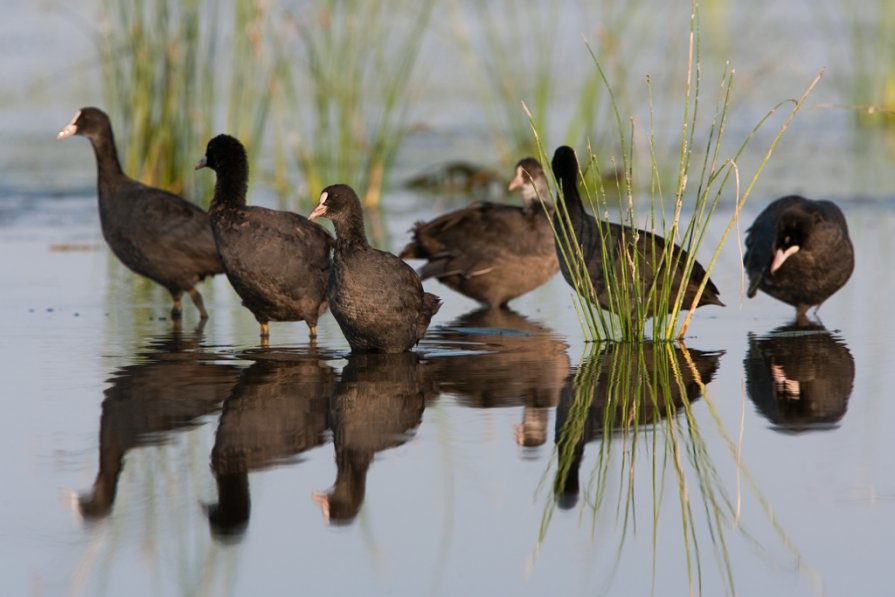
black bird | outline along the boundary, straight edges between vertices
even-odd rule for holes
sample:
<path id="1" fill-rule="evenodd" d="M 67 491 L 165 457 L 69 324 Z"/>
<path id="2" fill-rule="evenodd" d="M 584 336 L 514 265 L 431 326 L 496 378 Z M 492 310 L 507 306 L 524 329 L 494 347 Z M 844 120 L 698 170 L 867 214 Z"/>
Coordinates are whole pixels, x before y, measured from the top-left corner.
<path id="1" fill-rule="evenodd" d="M 398 256 L 405 259 L 425 259 L 429 261 L 418 271 L 421 279 L 435 278 L 448 287 L 477 301 L 490 308 L 505 307 L 509 301 L 534 289 L 548 281 L 559 269 L 549 217 L 539 202 L 548 200 L 549 194 L 543 168 L 534 158 L 525 158 L 516 165 L 515 174 L 508 190 L 522 189 L 523 207 L 483 201 L 474 203 L 426 222 L 418 222 L 412 230 L 413 238 Z"/>
<path id="2" fill-rule="evenodd" d="M 208 216 L 201 208 L 178 196 L 158 188 L 148 186 L 130 178 L 123 171 L 119 161 L 110 120 L 107 114 L 95 107 L 85 107 L 76 113 L 72 121 L 57 134 L 57 139 L 64 139 L 73 135 L 85 136 L 91 143 L 96 155 L 98 175 L 98 202 L 102 233 L 113 253 L 128 268 L 166 288 L 171 294 L 173 301 L 171 317 L 176 320 L 182 317 L 181 296 L 188 291 L 203 320 L 208 317 L 201 294 L 195 286 L 206 277 L 224 272 L 215 244 Z"/>
<path id="3" fill-rule="evenodd" d="M 552 162 L 553 171 L 561 186 L 560 201 L 563 201 L 596 295 L 596 300 L 603 309 L 617 312 L 618 306 L 611 303 L 604 267 L 613 267 L 613 277 L 617 280 L 630 279 L 630 274 L 623 271 L 629 268 L 628 256 L 636 253 L 638 257 L 638 278 L 628 300 L 623 302 L 631 305 L 632 315 L 636 313 L 637 306 L 649 300 L 650 290 L 654 284 L 665 284 L 657 272 L 667 270 L 662 262 L 667 241 L 659 235 L 614 223 L 602 222 L 598 225 L 594 217 L 586 212 L 577 188 L 579 168 L 575 151 L 566 145 L 556 149 Z M 682 306 L 686 309 L 692 304 L 699 286 L 706 274 L 702 265 L 695 261 L 688 277 L 684 281 L 684 268 L 688 257 L 684 250 L 675 245 L 672 249 L 671 260 L 674 269 L 668 308 L 670 313 L 681 284 L 685 284 Z M 713 305 L 723 306 L 716 285 L 709 279 L 696 306 Z M 560 253 L 559 257 L 560 269 L 567 282 L 574 288 L 574 276 Z M 644 312 L 652 317 L 661 306 L 657 304 L 644 304 Z M 563 229 L 561 209 L 554 212 L 554 222 L 558 231 Z M 601 229 L 610 261 L 604 263 Z M 621 290 L 613 289 L 616 295 L 621 294 Z M 558 244 L 557 252 L 563 251 Z"/>
<path id="4" fill-rule="evenodd" d="M 205 154 L 196 165 L 196 170 L 207 166 L 217 173 L 214 197 L 209 211 L 215 240 L 228 278 L 246 308 L 251 311 L 260 325 L 262 340 L 269 336 L 268 321 L 306 321 L 312 338 L 316 336 L 317 319 L 326 311 L 326 285 L 331 265 L 330 250 L 335 242 L 326 230 L 299 214 L 246 205 L 248 162 L 244 146 L 234 137 L 221 134 L 210 140 Z"/>
<path id="5" fill-rule="evenodd" d="M 854 252 L 845 218 L 841 210 L 833 202 L 811 200 L 793 194 L 774 201 L 762 211 L 748 230 L 744 263 L 749 282 L 747 296 L 752 298 L 758 289 L 771 296 L 796 308 L 797 320 L 803 321 L 809 308 L 819 306 L 846 283 L 854 270 Z"/>
<path id="6" fill-rule="evenodd" d="M 310 214 L 309 218 L 328 217 L 333 223 L 336 235 L 336 243 L 327 294 L 331 310 L 353 352 L 377 352 L 394 353 L 410 350 L 424 336 L 432 317 L 440 309 L 441 302 L 438 297 L 424 291 L 419 277 L 412 268 L 395 255 L 371 247 L 366 238 L 361 204 L 354 190 L 346 184 L 336 184 L 323 189 L 318 206 Z"/>

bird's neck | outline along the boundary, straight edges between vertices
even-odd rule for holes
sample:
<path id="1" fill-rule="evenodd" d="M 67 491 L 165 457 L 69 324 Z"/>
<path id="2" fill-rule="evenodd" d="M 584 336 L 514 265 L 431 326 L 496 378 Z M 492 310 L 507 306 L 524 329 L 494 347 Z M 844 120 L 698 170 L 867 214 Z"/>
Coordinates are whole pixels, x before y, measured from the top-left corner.
<path id="1" fill-rule="evenodd" d="M 239 160 L 234 163 L 228 164 L 226 168 L 218 169 L 213 200 L 212 204 L 218 206 L 238 207 L 246 205 L 248 177 L 248 166 L 245 161 Z"/>
<path id="2" fill-rule="evenodd" d="M 333 221 L 337 239 L 337 246 L 342 249 L 359 248 L 369 247 L 365 232 L 364 224 L 362 216 L 355 214 L 351 214 L 343 219 Z"/>
<path id="3" fill-rule="evenodd" d="M 577 188 L 577 181 L 573 179 L 565 178 L 561 181 L 563 200 L 566 209 L 570 216 L 573 217 L 585 215 L 585 209 Z"/>
<path id="4" fill-rule="evenodd" d="M 550 195 L 547 187 L 546 180 L 537 180 L 533 184 L 523 186 L 522 190 L 523 208 L 527 213 L 531 213 L 541 208 L 541 202 L 548 203 Z"/>
<path id="5" fill-rule="evenodd" d="M 100 190 L 103 190 L 104 185 L 115 182 L 119 179 L 125 176 L 120 163 L 113 134 L 111 128 L 108 128 L 99 135 L 95 135 L 88 137 L 94 150 L 97 164 L 99 186 Z"/>

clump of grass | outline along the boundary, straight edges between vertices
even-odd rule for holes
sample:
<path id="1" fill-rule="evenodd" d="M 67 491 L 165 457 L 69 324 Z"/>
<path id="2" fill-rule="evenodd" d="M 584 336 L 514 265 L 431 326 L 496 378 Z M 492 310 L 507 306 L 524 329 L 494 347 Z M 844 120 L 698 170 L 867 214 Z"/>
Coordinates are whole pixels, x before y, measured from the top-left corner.
<path id="1" fill-rule="evenodd" d="M 265 56 L 261 39 L 268 26 L 269 15 L 262 4 L 248 0 L 234 0 L 223 5 L 211 0 L 142 0 L 135 2 L 123 0 L 101 0 L 101 23 L 96 39 L 107 111 L 114 122 L 125 171 L 141 181 L 195 197 L 209 197 L 209 182 L 203 177 L 191 176 L 191 166 L 201 154 L 209 138 L 219 131 L 220 121 L 216 116 L 222 107 L 227 110 L 225 130 L 240 137 L 248 147 L 259 145 L 270 102 L 269 58 Z M 232 32 L 227 35 L 227 25 L 232 25 Z M 233 14 L 222 14 L 229 7 Z"/>
<path id="2" fill-rule="evenodd" d="M 738 161 L 758 129 L 789 102 L 784 102 L 772 108 L 754 128 L 730 158 L 723 158 L 722 150 L 735 72 L 726 68 L 704 143 L 701 162 L 696 163 L 697 131 L 700 126 L 700 81 L 698 10 L 694 1 L 691 12 L 686 77 L 683 88 L 683 102 L 676 179 L 669 185 L 662 179 L 657 147 L 650 78 L 646 82 L 649 102 L 650 208 L 645 229 L 667 240 L 662 250 L 655 245 L 641 254 L 625 241 L 620 249 L 608 245 L 608 227 L 604 221 L 612 209 L 617 211 L 621 223 L 635 229 L 639 228 L 633 187 L 635 120 L 626 128 L 611 87 L 597 56 L 591 51 L 593 62 L 610 99 L 621 149 L 624 177 L 611 194 L 607 192 L 604 163 L 589 145 L 584 160 L 580 158 L 583 199 L 594 215 L 602 240 L 601 252 L 604 264 L 616 263 L 616 267 L 603 267 L 604 282 L 609 292 L 612 318 L 601 310 L 577 239 L 562 200 L 557 202 L 560 216 L 554 234 L 561 256 L 570 271 L 579 272 L 574 281 L 577 309 L 588 341 L 614 340 L 641 341 L 651 320 L 652 339 L 669 341 L 683 336 L 719 253 L 752 189 L 790 123 L 819 79 L 819 74 L 800 98 L 792 101 L 784 121 L 745 188 L 741 192 Z M 705 268 L 699 292 L 691 305 L 684 304 L 684 283 L 674 292 L 675 272 L 682 271 L 685 280 L 693 270 L 696 257 L 711 220 L 731 180 L 736 182 L 736 206 L 726 229 Z M 645 292 L 641 289 L 640 272 L 646 267 L 656 272 L 655 281 Z M 529 117 L 542 161 L 548 162 L 534 119 Z M 690 312 L 678 328 L 680 309 Z M 672 209 L 666 208 L 670 193 Z M 685 251 L 674 251 L 675 243 Z"/>
<path id="3" fill-rule="evenodd" d="M 288 17 L 288 29 L 278 42 L 282 66 L 280 72 L 284 93 L 277 127 L 297 131 L 297 141 L 280 133 L 278 142 L 294 160 L 303 176 L 306 196 L 316 196 L 326 185 L 336 182 L 351 182 L 367 207 L 377 205 L 398 149 L 408 129 L 407 119 L 412 90 L 413 74 L 424 34 L 430 21 L 434 0 L 417 3 L 399 0 L 381 2 L 317 0 Z"/>
<path id="4" fill-rule="evenodd" d="M 515 163 L 520 157 L 535 154 L 537 149 L 526 123 L 515 117 L 521 99 L 530 107 L 534 126 L 544 135 L 574 146 L 579 145 L 586 139 L 596 142 L 604 139 L 599 123 L 609 116 L 609 104 L 602 89 L 599 73 L 593 70 L 578 73 L 556 51 L 556 40 L 568 35 L 567 23 L 561 22 L 574 12 L 576 23 L 597 23 L 598 53 L 602 62 L 611 65 L 613 71 L 621 75 L 627 66 L 620 56 L 625 38 L 642 38 L 643 32 L 634 30 L 635 16 L 642 3 L 603 0 L 595 11 L 591 3 L 582 2 L 570 7 L 566 2 L 525 2 L 508 5 L 481 0 L 472 0 L 468 8 L 471 14 L 455 17 L 458 41 L 469 61 L 469 67 L 493 140 L 504 164 Z M 556 121 L 558 103 L 562 105 L 565 122 Z M 576 36 L 584 30 L 574 30 Z"/>
<path id="5" fill-rule="evenodd" d="M 842 0 L 834 0 L 824 18 L 816 13 L 823 28 L 827 30 L 830 36 L 841 37 L 843 32 L 838 29 L 844 26 L 848 44 L 833 44 L 832 51 L 840 53 L 835 58 L 841 61 L 841 68 L 835 69 L 834 79 L 847 97 L 857 123 L 864 126 L 895 125 L 895 36 L 891 35 L 895 28 L 895 4 L 887 0 L 858 4 Z"/>

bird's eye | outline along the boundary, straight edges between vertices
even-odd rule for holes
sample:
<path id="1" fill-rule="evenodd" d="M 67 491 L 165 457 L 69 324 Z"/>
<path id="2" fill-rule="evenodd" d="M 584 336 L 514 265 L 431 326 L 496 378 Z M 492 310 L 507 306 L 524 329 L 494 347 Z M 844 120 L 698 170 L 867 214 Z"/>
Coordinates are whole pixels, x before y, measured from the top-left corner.
<path id="1" fill-rule="evenodd" d="M 791 240 L 791 236 L 790 235 L 786 235 L 784 238 L 784 244 L 786 245 L 790 244 Z"/>

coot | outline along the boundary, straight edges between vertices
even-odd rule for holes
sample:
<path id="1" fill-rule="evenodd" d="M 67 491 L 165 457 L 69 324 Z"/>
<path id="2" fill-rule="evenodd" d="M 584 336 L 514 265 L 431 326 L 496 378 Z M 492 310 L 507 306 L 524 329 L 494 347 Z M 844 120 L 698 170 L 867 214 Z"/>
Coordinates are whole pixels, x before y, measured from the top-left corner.
<path id="1" fill-rule="evenodd" d="M 747 294 L 751 299 L 758 290 L 795 307 L 798 320 L 804 320 L 809 307 L 819 306 L 846 283 L 854 270 L 854 253 L 844 214 L 833 202 L 821 200 L 810 200 L 794 194 L 773 201 L 755 220 L 747 233 L 744 263 L 749 282 Z"/>
<path id="2" fill-rule="evenodd" d="M 505 307 L 509 301 L 547 282 L 559 268 L 549 219 L 539 201 L 549 198 L 545 176 L 540 164 L 531 157 L 518 162 L 509 190 L 522 189 L 523 207 L 487 202 L 477 202 L 429 221 L 417 223 L 412 230 L 413 238 L 398 256 L 407 259 L 428 259 L 427 263 L 418 271 L 422 279 L 435 278 L 448 287 L 477 301 L 490 308 Z"/>
<path id="3" fill-rule="evenodd" d="M 317 224 L 296 213 L 246 205 L 248 162 L 244 146 L 234 137 L 223 134 L 210 139 L 205 154 L 196 165 L 196 170 L 207 166 L 217 173 L 214 196 L 209 212 L 215 239 L 229 280 L 246 308 L 252 312 L 261 326 L 261 338 L 269 337 L 269 321 L 306 321 L 311 337 L 315 337 L 318 318 L 326 309 L 326 285 L 331 264 L 330 250 L 334 242 L 330 234 Z"/>
<path id="4" fill-rule="evenodd" d="M 178 196 L 158 188 L 150 187 L 128 177 L 123 171 L 119 161 L 110 120 L 107 114 L 95 107 L 85 107 L 76 113 L 72 121 L 57 134 L 57 140 L 79 134 L 89 139 L 95 151 L 98 173 L 98 198 L 100 219 L 103 236 L 113 252 L 123 264 L 136 273 L 153 280 L 171 293 L 173 301 L 171 317 L 176 320 L 182 316 L 181 296 L 188 291 L 203 320 L 208 317 L 201 294 L 195 287 L 205 277 L 224 272 L 216 247 L 207 214 L 197 206 Z"/>
<path id="5" fill-rule="evenodd" d="M 607 285 L 606 265 L 613 268 L 612 280 L 630 280 L 630 273 L 622 270 L 630 267 L 629 255 L 638 254 L 638 279 L 625 302 L 631 307 L 631 317 L 635 315 L 639 304 L 643 304 L 643 312 L 650 316 L 656 315 L 660 305 L 650 303 L 650 290 L 654 284 L 663 284 L 657 273 L 662 263 L 667 241 L 659 235 L 615 223 L 603 222 L 598 225 L 594 217 L 586 212 L 577 188 L 579 169 L 575 151 L 564 145 L 556 150 L 552 162 L 553 171 L 561 186 L 560 200 L 564 202 L 574 232 L 599 304 L 604 309 L 618 313 L 619 305 L 610 300 L 611 293 Z M 682 308 L 689 308 L 706 273 L 702 265 L 695 261 L 688 277 L 684 281 L 684 269 L 688 254 L 676 245 L 672 249 L 671 258 L 674 268 L 668 312 L 673 309 L 673 303 L 681 284 L 685 284 Z M 723 306 L 716 285 L 709 279 L 696 306 L 713 305 Z M 562 249 L 557 245 L 561 273 L 574 289 L 574 276 L 560 253 Z M 562 229 L 561 210 L 557 210 L 553 218 L 558 231 Z M 610 263 L 604 263 L 601 230 L 610 259 Z M 621 294 L 618 289 L 612 289 L 615 296 Z"/>
<path id="6" fill-rule="evenodd" d="M 319 204 L 310 215 L 311 219 L 324 216 L 332 221 L 335 229 L 336 241 L 327 292 L 330 307 L 353 352 L 404 352 L 415 346 L 425 333 L 432 317 L 439 310 L 441 302 L 435 295 L 423 291 L 421 280 L 414 270 L 395 255 L 371 247 L 367 241 L 360 201 L 352 188 L 343 184 L 328 186 L 321 194 Z"/>

